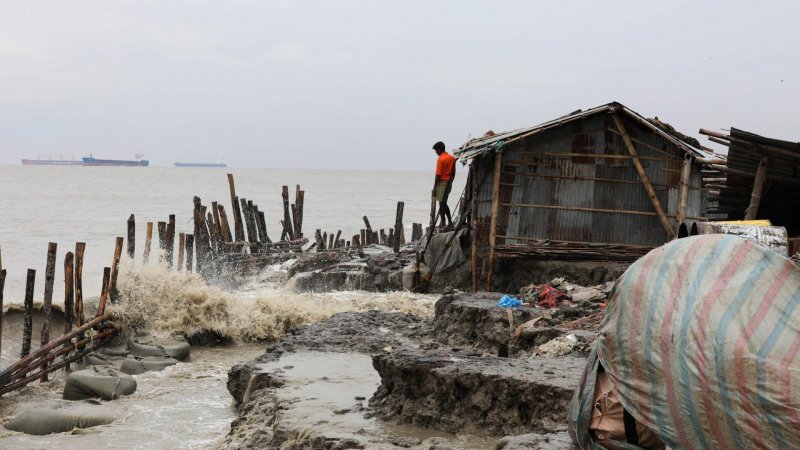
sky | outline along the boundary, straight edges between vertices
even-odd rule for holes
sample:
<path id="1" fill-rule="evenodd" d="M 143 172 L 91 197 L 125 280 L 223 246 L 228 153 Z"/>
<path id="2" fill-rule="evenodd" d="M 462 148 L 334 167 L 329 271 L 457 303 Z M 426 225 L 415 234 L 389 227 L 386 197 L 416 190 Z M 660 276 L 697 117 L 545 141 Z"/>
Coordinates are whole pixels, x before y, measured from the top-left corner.
<path id="1" fill-rule="evenodd" d="M 175 161 L 215 161 L 222 157 L 230 166 L 294 169 L 432 170 L 436 158 L 430 146 L 440 139 L 453 149 L 490 129 L 496 132 L 542 123 L 575 110 L 618 101 L 648 117 L 656 116 L 714 148 L 697 129 L 726 129 L 732 126 L 776 138 L 800 142 L 800 35 L 796 23 L 800 1 L 734 1 L 604 2 L 592 1 L 279 1 L 227 0 L 81 1 L 1 0 L 0 15 L 0 164 L 19 164 L 20 158 L 85 156 L 129 159 L 140 152 L 155 165 L 169 166 Z"/>

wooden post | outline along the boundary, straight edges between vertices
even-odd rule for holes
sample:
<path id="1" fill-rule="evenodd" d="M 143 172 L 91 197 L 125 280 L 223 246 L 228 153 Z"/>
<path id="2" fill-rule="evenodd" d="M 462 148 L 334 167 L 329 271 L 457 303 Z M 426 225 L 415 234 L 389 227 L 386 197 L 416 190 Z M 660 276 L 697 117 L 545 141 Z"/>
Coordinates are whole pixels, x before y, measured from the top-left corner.
<path id="1" fill-rule="evenodd" d="M 334 235 L 332 232 L 329 236 L 328 234 L 328 244 L 327 249 L 329 249 L 330 250 L 335 248 L 334 245 Z"/>
<path id="2" fill-rule="evenodd" d="M 297 207 L 295 203 L 290 204 L 291 219 L 294 226 L 294 235 L 290 239 L 294 240 L 298 239 L 297 234 L 297 228 L 298 220 L 297 211 Z"/>
<path id="3" fill-rule="evenodd" d="M 195 250 L 196 262 L 195 264 L 197 273 L 202 274 L 203 260 L 204 260 L 205 250 L 203 243 L 204 235 L 203 237 L 202 227 L 204 227 L 204 217 L 201 210 L 201 201 L 199 197 L 195 196 L 193 197 L 194 209 L 194 230 Z M 232 177 L 229 173 L 229 180 L 232 184 Z M 237 205 L 236 211 L 239 210 Z M 232 185 L 231 183 L 231 189 L 233 189 Z"/>
<path id="4" fill-rule="evenodd" d="M 470 168 L 469 178 L 471 179 L 471 206 L 470 210 L 471 226 L 470 234 L 471 240 L 471 281 L 472 293 L 477 293 L 479 281 L 478 279 L 477 260 L 478 256 L 477 248 L 478 232 L 476 206 L 477 182 L 477 178 L 474 172 L 477 166 L 471 165 Z"/>
<path id="5" fill-rule="evenodd" d="M 110 299 L 112 303 L 117 303 L 119 294 L 117 290 L 117 282 L 119 270 L 119 264 L 121 256 L 124 239 L 123 237 L 117 237 L 112 268 L 111 279 L 110 283 L 109 292 Z"/>
<path id="6" fill-rule="evenodd" d="M 251 215 L 248 206 L 249 204 L 247 200 L 240 197 L 241 209 L 245 226 L 247 230 L 247 241 L 251 244 L 255 244 L 257 241 L 256 237 L 256 233 L 252 226 L 251 220 Z"/>
<path id="7" fill-rule="evenodd" d="M 225 210 L 223 205 L 218 205 L 220 221 L 220 225 L 224 238 L 224 242 L 233 242 L 233 238 Z"/>
<path id="8" fill-rule="evenodd" d="M 373 243 L 372 240 L 373 231 L 370 224 L 369 220 L 366 215 L 362 217 L 366 227 L 366 240 L 362 241 L 363 245 L 368 245 Z"/>
<path id="9" fill-rule="evenodd" d="M 282 186 L 283 211 L 284 213 L 284 230 L 287 237 L 287 240 L 291 240 L 294 235 L 294 229 L 290 215 L 289 202 L 288 186 Z"/>
<path id="10" fill-rule="evenodd" d="M 159 246 L 160 252 L 159 261 L 164 261 L 166 257 L 166 226 L 167 226 L 166 222 L 160 221 L 157 225 L 158 234 L 159 240 Z"/>
<path id="11" fill-rule="evenodd" d="M 104 270 L 101 293 L 98 303 L 98 308 L 95 317 L 99 317 L 104 315 L 106 303 L 109 295 L 110 284 L 111 274 L 111 267 L 105 267 Z"/>
<path id="12" fill-rule="evenodd" d="M 756 172 L 750 201 L 744 220 L 752 220 L 756 219 L 766 179 L 766 174 L 768 166 L 768 157 L 762 157 L 759 162 Z"/>
<path id="13" fill-rule="evenodd" d="M 6 276 L 7 274 L 5 269 L 0 269 L 0 350 L 2 347 L 2 339 L 3 319 L 3 315 L 4 288 Z"/>
<path id="14" fill-rule="evenodd" d="M 384 229 L 380 229 L 379 232 L 379 244 L 382 245 L 387 245 L 386 238 L 387 240 L 387 236 Z"/>
<path id="15" fill-rule="evenodd" d="M 488 269 L 486 290 L 491 291 L 492 287 L 495 253 L 495 249 L 497 230 L 496 230 L 499 211 L 500 181 L 502 170 L 502 153 L 495 153 L 495 161 L 493 185 L 492 208 L 490 228 L 489 247 Z M 431 223 L 435 226 L 435 221 Z M 430 232 L 433 233 L 433 228 Z"/>
<path id="16" fill-rule="evenodd" d="M 400 244 L 401 246 L 402 231 L 403 225 L 402 223 L 404 206 L 404 202 L 398 200 L 397 205 L 396 216 L 394 232 L 394 237 L 393 246 L 394 252 L 399 254 Z"/>
<path id="17" fill-rule="evenodd" d="M 315 241 L 317 244 L 317 251 L 323 251 L 325 246 L 325 243 L 322 236 L 321 231 L 320 229 L 316 229 L 315 234 Z"/>
<path id="18" fill-rule="evenodd" d="M 234 217 L 235 235 L 236 241 L 240 242 L 245 240 L 244 233 L 244 227 L 242 221 L 238 197 L 236 196 L 234 182 L 233 174 L 227 174 L 229 183 L 232 208 L 232 213 Z"/>
<path id="19" fill-rule="evenodd" d="M 303 237 L 302 228 L 303 221 L 304 217 L 304 195 L 305 191 L 300 190 L 300 185 L 296 185 L 296 197 L 297 217 L 297 221 L 295 225 L 295 234 L 297 240 Z"/>
<path id="20" fill-rule="evenodd" d="M 670 224 L 667 216 L 662 207 L 660 202 L 641 162 L 635 147 L 622 122 L 618 114 L 614 113 L 612 116 L 618 130 L 630 155 L 634 165 L 647 192 L 649 198 L 665 230 L 670 238 L 675 238 L 676 233 Z"/>
<path id="21" fill-rule="evenodd" d="M 393 249 L 393 243 L 395 238 L 394 233 L 394 228 L 390 228 L 389 231 L 389 233 L 387 237 L 386 245 L 392 247 Z"/>
<path id="22" fill-rule="evenodd" d="M 191 234 L 187 234 L 185 238 L 186 240 L 186 273 L 192 273 L 193 268 L 194 244 L 194 236 Z"/>
<path id="23" fill-rule="evenodd" d="M 23 335 L 22 347 L 21 350 L 20 357 L 23 358 L 29 354 L 31 348 L 32 330 L 33 300 L 35 279 L 36 271 L 32 269 L 28 269 L 27 273 L 26 290 L 24 302 Z"/>
<path id="24" fill-rule="evenodd" d="M 688 157 L 684 160 L 681 173 L 680 186 L 678 205 L 676 216 L 676 226 L 675 235 L 679 235 L 678 231 L 685 220 L 688 201 L 688 194 L 691 172 L 692 161 Z"/>
<path id="25" fill-rule="evenodd" d="M 182 232 L 179 235 L 179 248 L 177 266 L 177 271 L 184 271 L 184 258 L 185 252 L 186 234 Z"/>
<path id="26" fill-rule="evenodd" d="M 257 222 L 256 219 L 257 215 L 256 211 L 257 207 L 252 200 L 248 200 L 247 210 L 248 212 L 248 220 L 253 231 L 253 243 L 258 243 L 261 241 L 261 237 L 258 232 Z"/>
<path id="27" fill-rule="evenodd" d="M 65 284 L 64 307 L 64 334 L 68 333 L 72 330 L 75 316 L 74 295 L 74 255 L 71 251 L 66 253 L 64 262 Z"/>
<path id="28" fill-rule="evenodd" d="M 176 219 L 174 214 L 169 214 L 169 220 L 167 225 L 166 234 L 166 254 L 165 252 L 167 265 L 169 269 L 172 269 L 174 260 L 174 241 L 175 235 Z"/>
<path id="29" fill-rule="evenodd" d="M 86 243 L 81 242 L 76 243 L 75 260 L 75 312 L 78 326 L 84 325 L 85 321 L 84 307 L 83 303 L 82 282 L 83 264 L 85 248 Z M 150 228 L 152 231 L 152 226 Z"/>
<path id="30" fill-rule="evenodd" d="M 151 247 L 153 232 L 153 222 L 147 222 L 146 227 L 146 237 L 143 258 L 143 264 L 146 265 L 148 264 L 150 255 Z"/>
<path id="31" fill-rule="evenodd" d="M 362 243 L 362 245 L 367 242 L 366 236 L 367 236 L 366 230 L 365 229 L 361 229 L 360 232 L 360 243 Z"/>
<path id="32" fill-rule="evenodd" d="M 216 201 L 212 201 L 212 208 L 211 206 L 215 227 L 216 229 L 218 242 L 221 243 L 225 242 L 225 235 L 221 225 L 221 219 L 219 213 L 219 206 Z M 221 248 L 225 246 L 219 245 L 217 246 Z"/>
<path id="33" fill-rule="evenodd" d="M 334 240 L 336 248 L 337 247 L 339 247 L 339 243 L 342 230 L 337 230 L 337 232 Z"/>
<path id="34" fill-rule="evenodd" d="M 356 235 L 353 238 L 354 245 L 356 246 L 358 253 L 359 257 L 363 258 L 364 257 L 364 253 L 360 238 L 360 236 Z"/>
<path id="35" fill-rule="evenodd" d="M 259 234 L 262 236 L 262 242 L 267 243 L 272 243 L 272 242 L 268 235 L 267 230 L 265 218 L 265 213 L 262 211 L 257 211 L 257 214 Z"/>
<path id="36" fill-rule="evenodd" d="M 42 310 L 42 318 L 41 341 L 42 346 L 48 343 L 50 339 L 51 319 L 53 291 L 55 272 L 57 245 L 56 243 L 50 242 L 48 245 L 47 259 L 45 275 L 45 285 Z"/>
<path id="37" fill-rule="evenodd" d="M 135 217 L 132 213 L 127 221 L 127 236 L 128 240 L 127 245 L 127 254 L 129 258 L 134 259 L 135 251 Z"/>

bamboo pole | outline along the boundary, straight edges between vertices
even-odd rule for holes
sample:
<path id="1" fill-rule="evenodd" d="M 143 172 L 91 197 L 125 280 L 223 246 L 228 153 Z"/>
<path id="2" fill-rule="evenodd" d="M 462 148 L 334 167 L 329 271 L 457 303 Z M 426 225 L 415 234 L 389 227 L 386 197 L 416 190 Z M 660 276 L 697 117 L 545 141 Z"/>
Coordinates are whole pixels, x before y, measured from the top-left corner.
<path id="1" fill-rule="evenodd" d="M 191 234 L 186 234 L 186 273 L 192 273 L 193 269 L 193 259 L 195 246 L 194 243 L 194 236 Z"/>
<path id="2" fill-rule="evenodd" d="M 256 244 L 255 232 L 252 227 L 250 219 L 251 217 L 250 213 L 248 209 L 248 201 L 244 198 L 240 198 L 241 210 L 245 227 L 247 232 L 246 241 L 252 244 Z"/>
<path id="3" fill-rule="evenodd" d="M 185 252 L 186 234 L 182 232 L 179 235 L 179 246 L 177 266 L 177 271 L 184 271 L 184 258 Z"/>
<path id="4" fill-rule="evenodd" d="M 98 307 L 97 312 L 95 317 L 99 317 L 104 315 L 106 303 L 109 295 L 110 284 L 111 274 L 111 267 L 105 267 L 103 277 L 101 293 L 98 303 Z"/>
<path id="5" fill-rule="evenodd" d="M 131 214 L 127 222 L 127 254 L 130 259 L 134 259 L 135 253 L 135 218 L 134 214 Z"/>
<path id="6" fill-rule="evenodd" d="M 252 200 L 248 200 L 247 205 L 248 216 L 248 220 L 253 231 L 253 243 L 258 244 L 262 238 L 259 235 L 256 220 L 256 206 Z"/>
<path id="7" fill-rule="evenodd" d="M 194 228 L 195 252 L 196 260 L 195 264 L 197 273 L 202 274 L 205 251 L 204 242 L 204 237 L 202 227 L 204 227 L 204 217 L 201 210 L 201 199 L 195 195 L 193 199 L 194 209 Z M 232 183 L 232 178 L 229 173 L 229 179 Z M 233 189 L 233 185 L 231 184 L 231 189 Z"/>
<path id="8" fill-rule="evenodd" d="M 404 202 L 398 200 L 396 211 L 396 217 L 394 231 L 394 236 L 393 247 L 394 253 L 399 254 L 401 242 L 403 225 L 402 223 L 404 207 Z"/>
<path id="9" fill-rule="evenodd" d="M 4 288 L 6 276 L 7 274 L 6 269 L 0 269 L 0 350 L 2 347 L 2 342 L 3 320 L 4 313 L 3 309 L 4 305 L 3 306 L 4 298 Z"/>
<path id="10" fill-rule="evenodd" d="M 639 175 L 651 202 L 666 232 L 671 238 L 675 238 L 676 234 L 670 223 L 664 211 L 652 185 L 640 160 L 637 152 L 632 141 L 625 128 L 618 114 L 614 113 L 612 117 L 618 130 L 631 157 L 634 165 Z"/>
<path id="11" fill-rule="evenodd" d="M 336 245 L 336 247 L 340 247 L 340 238 L 342 231 L 343 230 L 337 230 L 334 241 Z"/>
<path id="12" fill-rule="evenodd" d="M 151 247 L 153 232 L 153 222 L 147 222 L 146 227 L 146 237 L 143 258 L 143 264 L 146 265 L 148 264 L 150 255 Z"/>
<path id="13" fill-rule="evenodd" d="M 109 295 L 111 303 L 117 303 L 119 294 L 117 290 L 117 284 L 119 269 L 119 264 L 121 257 L 122 249 L 124 241 L 124 237 L 117 237 L 113 261 L 112 264 L 112 271 L 110 281 L 109 291 Z"/>
<path id="14" fill-rule="evenodd" d="M 676 226 L 675 235 L 677 238 L 678 231 L 685 220 L 688 200 L 688 195 L 691 172 L 691 159 L 687 158 L 684 162 L 682 169 L 680 183 L 680 188 L 678 206 L 676 220 Z"/>
<path id="15" fill-rule="evenodd" d="M 767 157 L 762 157 L 759 162 L 756 172 L 749 205 L 747 208 L 744 220 L 752 220 L 756 219 L 766 179 L 766 174 L 769 161 Z"/>
<path id="16" fill-rule="evenodd" d="M 294 234 L 291 239 L 298 239 L 297 234 L 298 217 L 297 212 L 297 207 L 295 203 L 290 204 L 291 219 L 294 226 Z"/>
<path id="17" fill-rule="evenodd" d="M 359 257 L 363 258 L 364 257 L 364 253 L 360 238 L 360 236 L 356 235 L 353 237 L 353 241 L 357 249 L 357 250 Z"/>
<path id="18" fill-rule="evenodd" d="M 470 200 L 471 204 L 470 209 L 471 228 L 470 232 L 471 262 L 471 282 L 472 292 L 475 293 L 478 291 L 478 282 L 477 261 L 478 257 L 477 253 L 477 242 L 478 238 L 477 233 L 477 215 L 475 206 L 476 204 L 477 182 L 477 177 L 475 176 L 476 166 L 471 165 L 469 170 L 470 190 L 471 196 Z"/>
<path id="19" fill-rule="evenodd" d="M 228 178 L 232 208 L 231 214 L 233 214 L 235 230 L 235 235 L 236 241 L 245 241 L 244 232 L 244 227 L 242 221 L 238 197 L 236 196 L 234 182 L 233 174 L 227 174 Z"/>
<path id="20" fill-rule="evenodd" d="M 80 242 L 76 243 L 75 260 L 75 312 L 78 325 L 81 326 L 86 322 L 85 317 L 83 299 L 82 283 L 83 263 L 86 243 Z"/>
<path id="21" fill-rule="evenodd" d="M 500 203 L 500 181 L 502 170 L 502 161 L 503 153 L 496 153 L 495 158 L 494 177 L 493 181 L 492 208 L 490 228 L 489 245 L 488 270 L 486 290 L 491 291 L 492 287 L 494 267 L 496 239 L 497 237 L 497 225 Z M 433 233 L 433 229 L 431 229 L 430 233 Z"/>
<path id="22" fill-rule="evenodd" d="M 74 322 L 75 314 L 74 296 L 75 292 L 74 287 L 74 255 L 71 251 L 66 253 L 64 262 L 65 284 L 64 307 L 64 333 L 68 333 L 72 330 Z"/>
<path id="23" fill-rule="evenodd" d="M 262 242 L 268 244 L 272 243 L 272 242 L 268 235 L 267 230 L 265 217 L 265 213 L 262 211 L 257 211 L 258 217 L 258 222 L 259 234 L 263 236 Z"/>
<path id="24" fill-rule="evenodd" d="M 26 290 L 24 302 L 23 335 L 22 347 L 20 357 L 23 358 L 29 354 L 31 349 L 32 329 L 33 301 L 36 270 L 28 269 L 27 273 Z"/>
<path id="25" fill-rule="evenodd" d="M 159 241 L 159 246 L 160 252 L 159 261 L 161 262 L 165 261 L 166 257 L 166 231 L 167 223 L 163 221 L 159 221 L 157 224 L 158 235 Z"/>
<path id="26" fill-rule="evenodd" d="M 45 284 L 42 311 L 41 345 L 45 345 L 50 339 L 52 304 L 57 248 L 57 244 L 51 241 L 48 245 L 46 269 L 45 272 Z"/>

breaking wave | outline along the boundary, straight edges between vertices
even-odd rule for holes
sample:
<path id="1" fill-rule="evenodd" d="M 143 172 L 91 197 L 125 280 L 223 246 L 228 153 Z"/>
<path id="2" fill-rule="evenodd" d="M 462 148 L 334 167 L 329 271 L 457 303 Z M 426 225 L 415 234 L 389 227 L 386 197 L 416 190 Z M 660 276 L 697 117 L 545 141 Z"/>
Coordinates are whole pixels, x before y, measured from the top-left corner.
<path id="1" fill-rule="evenodd" d="M 126 260 L 121 263 L 117 287 L 120 295 L 120 303 L 108 306 L 124 329 L 164 334 L 177 333 L 192 335 L 202 332 L 212 332 L 222 337 L 240 342 L 277 339 L 287 331 L 300 325 L 324 320 L 339 312 L 376 310 L 404 312 L 424 317 L 431 317 L 436 297 L 402 292 L 379 293 L 350 291 L 327 293 L 294 293 L 289 286 L 266 285 L 243 292 L 231 292 L 206 284 L 199 275 L 172 272 L 162 265 L 137 266 Z"/>

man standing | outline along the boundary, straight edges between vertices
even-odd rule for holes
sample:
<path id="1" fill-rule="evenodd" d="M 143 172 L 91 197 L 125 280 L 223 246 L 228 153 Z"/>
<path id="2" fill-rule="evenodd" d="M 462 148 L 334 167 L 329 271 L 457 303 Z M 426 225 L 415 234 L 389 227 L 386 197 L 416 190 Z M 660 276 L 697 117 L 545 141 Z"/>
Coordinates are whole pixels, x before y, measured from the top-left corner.
<path id="1" fill-rule="evenodd" d="M 439 226 L 440 229 L 452 229 L 453 224 L 450 210 L 447 204 L 448 197 L 451 190 L 456 171 L 456 159 L 450 154 L 446 152 L 444 143 L 440 141 L 434 144 L 433 148 L 438 156 L 435 175 L 435 182 L 432 194 L 439 203 L 439 217 L 440 221 Z"/>

